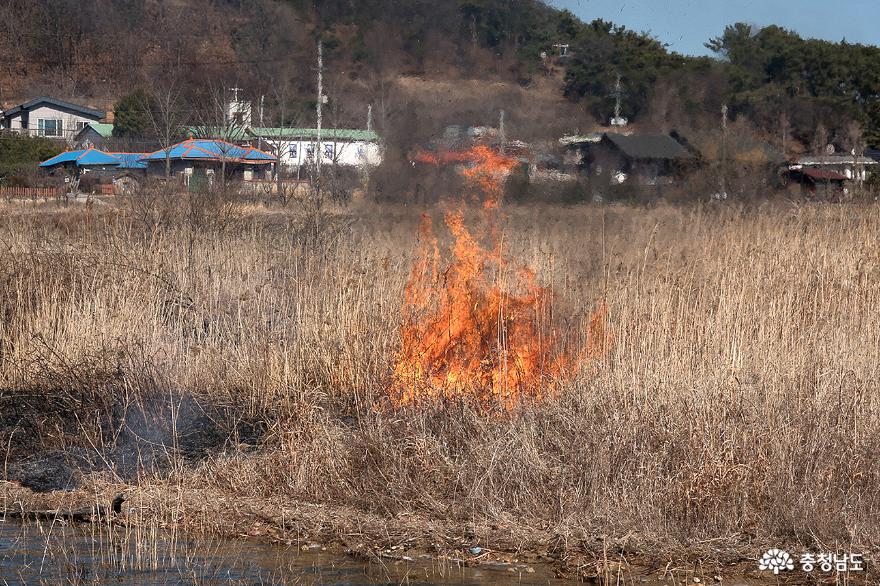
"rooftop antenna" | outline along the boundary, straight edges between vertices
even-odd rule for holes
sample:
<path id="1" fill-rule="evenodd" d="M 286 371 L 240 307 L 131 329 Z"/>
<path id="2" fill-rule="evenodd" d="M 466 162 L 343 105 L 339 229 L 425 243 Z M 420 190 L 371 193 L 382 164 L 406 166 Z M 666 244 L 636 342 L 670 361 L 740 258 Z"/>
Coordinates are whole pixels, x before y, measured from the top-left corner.
<path id="1" fill-rule="evenodd" d="M 621 116 L 622 104 L 622 99 L 625 94 L 622 89 L 622 82 L 621 84 L 622 77 L 620 73 L 616 73 L 616 78 L 615 89 L 610 95 L 615 98 L 615 102 L 614 115 L 610 122 L 611 126 L 620 127 L 625 127 L 629 121 Z"/>

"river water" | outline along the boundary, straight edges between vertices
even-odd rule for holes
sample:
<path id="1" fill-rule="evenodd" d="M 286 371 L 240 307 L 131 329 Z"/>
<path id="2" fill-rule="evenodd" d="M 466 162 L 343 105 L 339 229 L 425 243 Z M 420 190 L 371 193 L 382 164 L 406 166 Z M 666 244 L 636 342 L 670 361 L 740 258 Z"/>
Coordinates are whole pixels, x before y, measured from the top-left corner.
<path id="1" fill-rule="evenodd" d="M 304 551 L 296 547 L 266 545 L 242 541 L 218 540 L 189 540 L 164 533 L 146 531 L 137 534 L 98 526 L 80 526 L 70 527 L 48 523 L 23 524 L 0 521 L 0 585 L 88 585 L 121 584 L 139 586 L 161 586 L 183 584 L 198 586 L 318 584 L 339 585 L 405 584 L 443 585 L 534 584 L 555 585 L 563 583 L 545 574 L 499 569 L 462 568 L 457 565 L 400 561 L 369 563 L 344 556 L 328 555 L 318 548 Z"/>

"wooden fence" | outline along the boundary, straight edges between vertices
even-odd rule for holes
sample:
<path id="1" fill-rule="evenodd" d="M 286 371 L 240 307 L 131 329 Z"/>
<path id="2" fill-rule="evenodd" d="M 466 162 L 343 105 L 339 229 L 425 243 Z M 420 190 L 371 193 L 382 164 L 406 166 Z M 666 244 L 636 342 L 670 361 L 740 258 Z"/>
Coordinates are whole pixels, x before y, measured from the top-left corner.
<path id="1" fill-rule="evenodd" d="M 19 199 L 51 199 L 63 197 L 65 193 L 65 187 L 42 187 L 38 188 L 22 187 L 0 187 L 0 199 L 4 200 Z"/>

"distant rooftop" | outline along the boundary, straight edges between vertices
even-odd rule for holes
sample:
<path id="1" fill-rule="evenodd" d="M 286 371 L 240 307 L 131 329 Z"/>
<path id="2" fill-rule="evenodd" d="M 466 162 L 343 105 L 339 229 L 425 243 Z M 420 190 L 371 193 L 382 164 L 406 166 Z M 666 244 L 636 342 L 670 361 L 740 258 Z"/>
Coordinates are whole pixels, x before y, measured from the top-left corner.
<path id="1" fill-rule="evenodd" d="M 611 133 L 606 133 L 607 139 L 629 158 L 639 160 L 678 160 L 695 158 L 693 154 L 672 137 L 666 134 L 655 134 L 627 135 Z"/>
<path id="2" fill-rule="evenodd" d="M 565 146 L 571 145 L 589 143 L 595 143 L 600 141 L 604 133 L 602 132 L 589 132 L 583 134 L 567 135 L 560 138 L 558 142 Z"/>
<path id="3" fill-rule="evenodd" d="M 278 160 L 274 156 L 255 148 L 238 146 L 222 140 L 189 139 L 171 146 L 167 152 L 162 149 L 142 156 L 139 160 L 148 162 L 165 160 L 166 156 L 171 159 L 178 160 L 226 161 L 251 164 L 270 163 Z"/>
<path id="4" fill-rule="evenodd" d="M 267 127 L 253 127 L 246 130 L 252 137 L 266 138 L 307 139 L 317 139 L 318 131 L 314 128 L 289 128 Z M 379 135 L 375 132 L 370 130 L 354 129 L 340 129 L 326 128 L 321 130 L 321 139 L 360 141 L 375 142 L 379 140 Z"/>
<path id="5" fill-rule="evenodd" d="M 873 165 L 878 164 L 878 161 L 874 159 L 867 153 L 865 155 L 858 157 L 858 162 L 853 154 L 814 155 L 808 155 L 802 156 L 797 159 L 797 164 L 804 165 L 850 165 L 854 164 Z"/>
<path id="6" fill-rule="evenodd" d="M 35 106 L 46 103 L 57 108 L 76 111 L 85 116 L 102 119 L 106 116 L 106 112 L 83 106 L 46 96 L 42 96 L 16 106 L 3 112 L 3 116 L 12 116 L 24 110 L 32 110 Z"/>
<path id="7" fill-rule="evenodd" d="M 103 138 L 110 138 L 112 135 L 114 126 L 113 124 L 96 122 L 90 122 L 87 126 L 91 128 L 96 132 Z"/>

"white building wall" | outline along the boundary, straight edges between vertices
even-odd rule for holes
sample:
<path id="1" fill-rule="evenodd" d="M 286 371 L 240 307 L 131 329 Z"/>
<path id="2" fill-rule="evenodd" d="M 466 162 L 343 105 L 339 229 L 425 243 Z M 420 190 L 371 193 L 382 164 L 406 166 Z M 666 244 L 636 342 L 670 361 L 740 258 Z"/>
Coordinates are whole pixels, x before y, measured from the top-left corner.
<path id="1" fill-rule="evenodd" d="M 322 155 L 321 164 L 337 164 L 341 166 L 351 166 L 358 167 L 379 165 L 382 161 L 382 153 L 380 145 L 374 142 L 364 141 L 322 141 L 320 150 L 315 140 L 273 140 L 263 140 L 269 144 L 273 151 L 278 152 L 281 164 L 287 167 L 294 167 L 313 163 L 318 152 Z M 331 144 L 333 148 L 333 155 L 329 157 L 326 150 Z M 310 158 L 310 152 L 314 153 Z"/>

